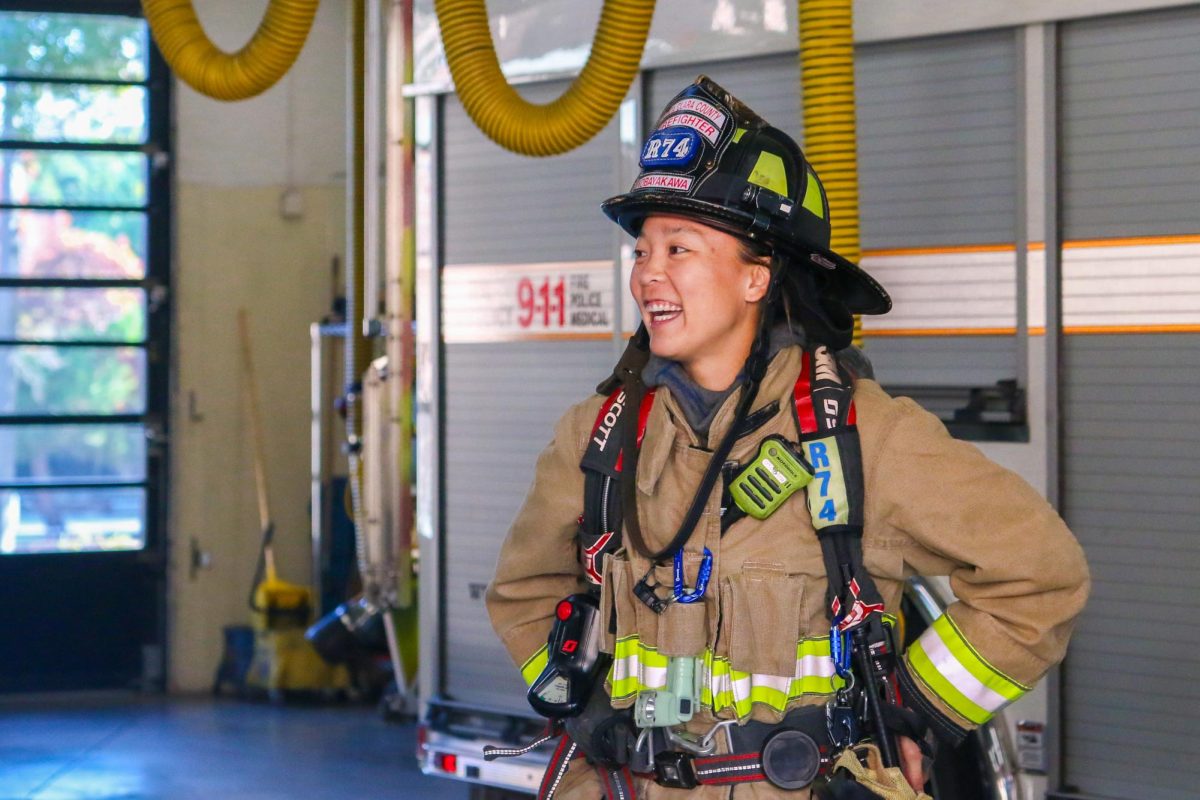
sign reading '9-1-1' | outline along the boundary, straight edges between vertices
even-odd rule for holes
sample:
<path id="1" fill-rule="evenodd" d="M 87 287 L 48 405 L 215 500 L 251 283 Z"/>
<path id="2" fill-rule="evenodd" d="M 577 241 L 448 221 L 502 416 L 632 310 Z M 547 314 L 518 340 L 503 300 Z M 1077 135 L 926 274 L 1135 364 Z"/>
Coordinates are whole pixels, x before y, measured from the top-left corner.
<path id="1" fill-rule="evenodd" d="M 612 336 L 615 310 L 612 261 L 589 262 L 447 266 L 442 272 L 442 328 L 444 341 L 460 343 L 555 338 L 600 338 Z"/>

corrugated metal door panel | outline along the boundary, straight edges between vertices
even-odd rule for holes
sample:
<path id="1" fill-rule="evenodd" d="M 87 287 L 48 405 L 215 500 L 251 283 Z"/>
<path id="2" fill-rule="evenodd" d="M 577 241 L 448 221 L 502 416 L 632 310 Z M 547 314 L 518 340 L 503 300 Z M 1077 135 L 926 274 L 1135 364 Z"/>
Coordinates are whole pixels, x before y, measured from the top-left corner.
<path id="1" fill-rule="evenodd" d="M 1016 127 L 1015 38 L 1010 30 L 915 41 L 866 45 L 859 49 L 856 62 L 862 248 L 868 250 L 1015 242 L 1016 213 Z M 985 386 L 1016 377 L 1016 336 L 872 337 L 868 334 L 868 351 L 884 386 Z M 947 419 L 963 400 L 918 392 L 917 399 L 932 411 Z M 1006 293 L 1010 309 L 1015 300 L 1015 284 Z M 927 326 L 937 328 L 942 321 L 929 319 Z"/>
<path id="2" fill-rule="evenodd" d="M 1011 30 L 862 46 L 856 60 L 862 243 L 864 250 L 1011 242 L 1015 241 L 1017 108 L 1015 39 Z"/>
<path id="3" fill-rule="evenodd" d="M 857 75 L 863 248 L 893 248 L 1011 242 L 1015 240 L 1016 99 L 1015 78 L 1015 41 L 1011 32 L 991 32 L 906 43 L 864 46 L 857 54 Z M 985 386 L 1016 375 L 1015 336 L 906 339 L 871 338 L 870 350 L 882 381 L 890 385 Z M 648 118 L 652 121 L 670 98 L 702 72 L 715 79 L 769 121 L 802 140 L 798 60 L 790 55 L 662 69 L 648 75 Z M 954 408 L 936 408 L 937 399 L 921 397 L 921 402 L 941 414 Z"/>
<path id="4" fill-rule="evenodd" d="M 800 104 L 799 65 L 796 54 L 787 54 L 760 58 L 667 68 L 647 73 L 648 103 L 646 125 L 651 126 L 669 101 L 700 74 L 705 74 L 745 103 L 771 124 L 787 132 L 799 141 L 802 137 Z"/>
<path id="5" fill-rule="evenodd" d="M 1008 336 L 932 337 L 869 337 L 867 351 L 874 365 L 877 379 L 885 385 L 910 385 L 932 386 L 952 382 L 961 385 L 986 385 L 995 381 L 998 375 L 1012 377 L 1015 361 L 1014 337 Z M 947 362 L 954 363 L 965 350 L 972 354 L 971 360 L 955 364 L 952 374 L 948 374 Z"/>
<path id="6" fill-rule="evenodd" d="M 445 669 L 441 689 L 456 700 L 529 714 L 521 679 L 491 627 L 483 605 L 483 589 L 492 578 L 500 545 L 530 485 L 536 456 L 551 438 L 553 424 L 571 404 L 587 396 L 611 368 L 613 353 L 610 341 L 558 341 L 445 344 L 443 366 L 444 440 L 443 445 L 444 627 Z M 620 191 L 614 180 L 616 145 L 615 121 L 584 147 L 554 158 L 532 158 L 509 153 L 485 138 L 452 95 L 444 100 L 443 157 L 443 192 L 444 270 L 465 264 L 572 262 L 612 258 L 614 228 L 598 209 L 600 201 Z M 541 103 L 561 95 L 564 83 L 523 87 L 522 95 Z"/>
<path id="7" fill-rule="evenodd" d="M 1200 540 L 1194 535 L 1200 520 L 1200 495 L 1195 488 L 1200 477 L 1200 408 L 1193 403 L 1200 386 L 1200 335 L 1075 335 L 1064 341 L 1064 383 L 1063 514 L 1087 551 L 1093 579 L 1093 597 L 1076 629 L 1064 671 L 1064 782 L 1089 795 L 1128 798 L 1191 798 L 1200 775 L 1200 749 L 1191 733 L 1200 692 L 1194 679 L 1196 653 L 1200 651 L 1200 609 L 1195 576 L 1200 565 Z"/>
<path id="8" fill-rule="evenodd" d="M 520 677 L 492 629 L 483 604 L 482 591 L 493 576 L 500 545 L 529 488 L 537 456 L 550 441 L 555 423 L 570 405 L 588 396 L 612 366 L 612 344 L 601 342 L 533 342 L 494 344 L 454 344 L 445 346 L 444 565 L 445 693 L 456 700 L 522 713 L 530 713 Z"/>
<path id="9" fill-rule="evenodd" d="M 1186 8 L 1133 16 L 1102 18 L 1063 25 L 1061 36 L 1063 237 L 1069 239 L 1197 233 L 1196 207 L 1200 204 L 1200 127 L 1194 123 L 1200 115 L 1200 9 Z"/>
<path id="10" fill-rule="evenodd" d="M 628 187 L 618 187 L 615 176 L 616 132 L 615 121 L 589 142 L 570 153 L 550 158 L 535 158 L 514 154 L 489 141 L 467 116 L 455 95 L 445 98 L 443 145 L 444 261 L 447 265 L 478 263 L 518 263 L 538 261 L 577 261 L 610 258 L 613 245 L 613 226 L 599 210 L 600 201 Z M 521 88 L 522 95 L 533 102 L 547 102 L 559 96 L 566 86 L 559 82 Z"/>

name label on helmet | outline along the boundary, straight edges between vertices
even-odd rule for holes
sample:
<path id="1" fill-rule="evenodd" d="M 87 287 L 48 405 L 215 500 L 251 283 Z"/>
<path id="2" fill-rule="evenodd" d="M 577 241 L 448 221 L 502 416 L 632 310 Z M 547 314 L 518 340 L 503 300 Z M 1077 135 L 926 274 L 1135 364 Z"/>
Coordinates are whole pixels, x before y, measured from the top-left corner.
<path id="1" fill-rule="evenodd" d="M 672 130 L 660 130 L 651 135 L 646 142 L 639 163 L 642 168 L 666 167 L 681 168 L 691 163 L 701 149 L 699 137 L 691 130 L 679 128 Z"/>
<path id="2" fill-rule="evenodd" d="M 679 111 L 687 111 L 696 113 L 706 118 L 719 128 L 723 128 L 727 119 L 726 113 L 714 105 L 701 99 L 692 97 L 683 99 L 671 106 L 667 113 L 669 115 Z"/>
<path id="3" fill-rule="evenodd" d="M 720 129 L 703 117 L 696 114 L 684 112 L 672 115 L 663 121 L 659 128 L 660 131 L 673 127 L 686 127 L 697 131 L 711 143 L 715 145 L 720 134 Z"/>
<path id="4" fill-rule="evenodd" d="M 649 173 L 639 177 L 630 191 L 636 191 L 648 188 L 655 188 L 679 191 L 690 191 L 693 181 L 691 177 L 662 173 Z"/>

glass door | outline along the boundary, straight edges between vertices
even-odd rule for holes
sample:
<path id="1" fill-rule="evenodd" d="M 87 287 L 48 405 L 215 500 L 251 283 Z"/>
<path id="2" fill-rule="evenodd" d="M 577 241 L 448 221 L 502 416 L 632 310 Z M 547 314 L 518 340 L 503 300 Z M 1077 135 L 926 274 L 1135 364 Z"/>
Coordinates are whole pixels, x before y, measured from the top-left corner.
<path id="1" fill-rule="evenodd" d="M 168 78 L 135 3 L 89 3 L 112 13 L 71 13 L 72 3 L 0 3 L 0 691 L 160 686 L 163 674 L 164 520 L 169 312 L 167 306 L 169 237 Z"/>

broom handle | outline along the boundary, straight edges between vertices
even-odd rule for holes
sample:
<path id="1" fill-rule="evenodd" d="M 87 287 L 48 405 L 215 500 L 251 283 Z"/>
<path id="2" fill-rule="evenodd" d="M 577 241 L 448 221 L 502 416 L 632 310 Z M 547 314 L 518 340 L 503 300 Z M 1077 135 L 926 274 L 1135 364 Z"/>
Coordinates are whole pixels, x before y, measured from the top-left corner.
<path id="1" fill-rule="evenodd" d="M 243 395 L 248 413 L 251 437 L 257 499 L 261 530 L 265 534 L 272 526 L 269 506 L 264 451 L 264 446 L 256 376 L 251 350 L 248 313 L 244 307 L 238 310 L 238 325 L 242 360 L 246 379 L 243 385 Z M 267 581 L 276 580 L 275 559 L 270 541 L 264 538 L 263 551 Z"/>

